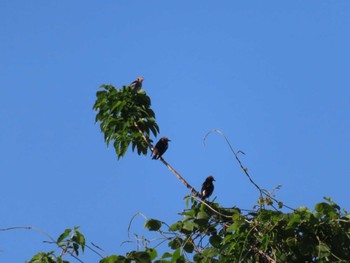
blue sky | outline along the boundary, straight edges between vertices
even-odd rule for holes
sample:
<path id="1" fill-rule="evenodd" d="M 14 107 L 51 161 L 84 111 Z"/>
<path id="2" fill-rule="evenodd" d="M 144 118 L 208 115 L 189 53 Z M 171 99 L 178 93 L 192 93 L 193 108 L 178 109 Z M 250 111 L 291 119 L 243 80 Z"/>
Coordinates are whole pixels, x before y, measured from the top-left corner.
<path id="1" fill-rule="evenodd" d="M 269 190 L 281 183 L 277 198 L 293 207 L 305 205 L 311 208 L 325 196 L 330 196 L 342 207 L 350 209 L 348 194 L 349 179 L 350 117 L 350 66 L 350 3 L 346 1 L 222 1 L 215 3 L 208 1 L 20 1 L 1 0 L 0 5 L 0 115 L 1 179 L 1 228 L 30 225 L 44 230 L 55 238 L 65 229 L 79 225 L 88 241 L 99 245 L 109 254 L 122 254 L 137 247 L 133 244 L 119 246 L 128 239 L 127 226 L 136 212 L 171 223 L 181 218 L 177 214 L 186 206 L 183 197 L 190 193 L 162 163 L 130 152 L 119 162 L 112 148 L 107 149 L 98 125 L 94 123 L 95 113 L 92 109 L 96 92 L 101 84 L 112 84 L 118 88 L 131 82 L 140 75 L 145 78 L 143 87 L 151 98 L 161 133 L 172 140 L 165 157 L 198 191 L 206 176 L 211 174 L 216 178 L 214 195 L 224 207 L 236 206 L 249 209 L 256 203 L 259 194 L 240 170 L 222 137 L 216 134 L 209 135 L 205 147 L 202 139 L 211 129 L 219 129 L 225 133 L 235 149 L 247 153 L 241 158 L 257 184 Z M 48 239 L 36 231 L 17 230 L 0 232 L 0 262 L 24 262 L 40 251 L 55 250 L 55 246 L 41 242 Z M 143 219 L 137 218 L 130 232 L 142 234 Z M 97 262 L 99 258 L 88 250 L 82 258 L 87 262 Z"/>

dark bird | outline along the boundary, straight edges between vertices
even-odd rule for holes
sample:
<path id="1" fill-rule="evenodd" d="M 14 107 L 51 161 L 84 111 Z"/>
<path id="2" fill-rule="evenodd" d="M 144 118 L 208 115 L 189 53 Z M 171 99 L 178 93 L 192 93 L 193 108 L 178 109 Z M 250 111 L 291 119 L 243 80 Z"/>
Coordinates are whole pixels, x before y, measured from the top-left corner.
<path id="1" fill-rule="evenodd" d="M 202 185 L 201 192 L 201 199 L 203 200 L 207 198 L 213 193 L 214 189 L 213 181 L 215 181 L 214 177 L 212 176 L 208 176 Z"/>
<path id="2" fill-rule="evenodd" d="M 166 137 L 162 137 L 157 143 L 153 150 L 153 155 L 154 155 L 152 159 L 156 160 L 164 154 L 168 148 L 168 143 L 170 140 Z"/>
<path id="3" fill-rule="evenodd" d="M 142 83 L 144 79 L 143 77 L 138 77 L 136 80 L 129 85 L 131 89 L 133 92 L 137 92 L 141 90 L 142 86 Z"/>

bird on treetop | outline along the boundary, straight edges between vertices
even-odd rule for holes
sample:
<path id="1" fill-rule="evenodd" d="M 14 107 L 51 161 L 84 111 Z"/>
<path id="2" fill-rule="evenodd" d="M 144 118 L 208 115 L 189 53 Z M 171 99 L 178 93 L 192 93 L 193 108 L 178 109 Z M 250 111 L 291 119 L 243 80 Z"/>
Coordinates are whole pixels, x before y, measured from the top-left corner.
<path id="1" fill-rule="evenodd" d="M 204 200 L 210 196 L 213 193 L 214 189 L 213 181 L 215 181 L 214 177 L 212 176 L 208 176 L 202 185 L 201 192 L 201 199 Z"/>
<path id="2" fill-rule="evenodd" d="M 164 154 L 168 148 L 168 142 L 171 141 L 171 140 L 166 137 L 162 137 L 157 143 L 153 150 L 152 154 L 154 155 L 152 159 L 156 160 Z"/>
<path id="3" fill-rule="evenodd" d="M 142 83 L 144 79 L 143 77 L 139 77 L 129 85 L 131 89 L 133 92 L 137 92 L 141 90 L 142 86 Z"/>

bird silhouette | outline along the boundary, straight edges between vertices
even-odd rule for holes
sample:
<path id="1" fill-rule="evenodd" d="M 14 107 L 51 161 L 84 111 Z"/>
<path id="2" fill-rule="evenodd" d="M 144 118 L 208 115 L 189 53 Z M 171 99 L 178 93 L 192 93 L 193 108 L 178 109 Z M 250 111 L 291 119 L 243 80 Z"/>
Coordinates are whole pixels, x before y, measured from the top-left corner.
<path id="1" fill-rule="evenodd" d="M 162 137 L 157 143 L 153 150 L 153 157 L 152 159 L 156 160 L 164 154 L 168 148 L 168 143 L 170 140 L 166 137 Z"/>
<path id="2" fill-rule="evenodd" d="M 210 196 L 213 193 L 214 189 L 213 181 L 215 181 L 214 177 L 212 176 L 208 176 L 202 185 L 201 192 L 201 199 L 204 200 Z"/>
<path id="3" fill-rule="evenodd" d="M 129 85 L 131 89 L 133 92 L 137 92 L 141 90 L 142 86 L 142 83 L 144 79 L 143 77 L 139 77 Z"/>

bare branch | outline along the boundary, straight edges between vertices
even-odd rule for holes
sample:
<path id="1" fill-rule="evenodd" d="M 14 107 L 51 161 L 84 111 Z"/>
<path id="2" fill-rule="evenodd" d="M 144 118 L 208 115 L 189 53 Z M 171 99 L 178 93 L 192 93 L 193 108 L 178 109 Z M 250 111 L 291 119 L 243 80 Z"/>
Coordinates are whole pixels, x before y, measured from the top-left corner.
<path id="1" fill-rule="evenodd" d="M 240 150 L 236 152 L 233 148 L 231 144 L 223 132 L 219 130 L 215 129 L 210 131 L 204 136 L 203 143 L 205 145 L 206 138 L 212 133 L 218 133 L 222 136 L 223 136 L 231 151 L 234 155 L 234 156 L 240 167 L 253 185 L 259 190 L 261 198 L 263 195 L 268 196 L 268 197 L 276 202 L 280 202 L 278 200 L 267 193 L 262 189 L 254 182 L 252 178 L 248 172 L 248 170 L 243 164 L 237 155 L 241 153 L 245 155 L 245 153 L 241 151 Z M 284 204 L 283 205 L 283 206 L 294 211 L 294 210 L 296 210 L 291 207 Z"/>

